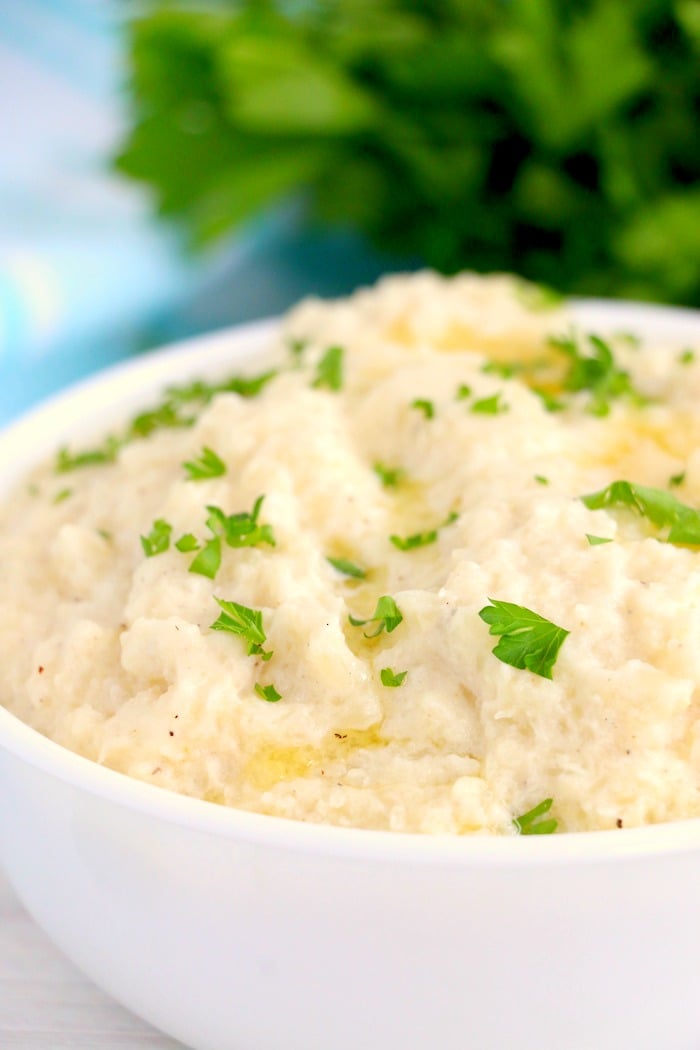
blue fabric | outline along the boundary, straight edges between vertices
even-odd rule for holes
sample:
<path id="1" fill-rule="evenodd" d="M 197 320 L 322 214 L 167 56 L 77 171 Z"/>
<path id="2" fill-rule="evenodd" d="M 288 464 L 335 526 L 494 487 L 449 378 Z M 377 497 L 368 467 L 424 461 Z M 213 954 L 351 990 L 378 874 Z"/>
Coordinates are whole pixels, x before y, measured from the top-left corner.
<path id="1" fill-rule="evenodd" d="M 144 348 L 223 325 L 277 313 L 305 294 L 339 295 L 376 276 L 388 263 L 369 253 L 360 241 L 345 234 L 300 236 L 294 207 L 280 208 L 245 229 L 223 249 L 193 262 L 183 251 L 173 230 L 154 220 L 146 191 L 110 171 L 109 159 L 124 130 L 124 36 L 121 21 L 128 6 L 117 0 L 19 0 L 0 5 L 0 143 L 0 423 L 73 379 Z"/>

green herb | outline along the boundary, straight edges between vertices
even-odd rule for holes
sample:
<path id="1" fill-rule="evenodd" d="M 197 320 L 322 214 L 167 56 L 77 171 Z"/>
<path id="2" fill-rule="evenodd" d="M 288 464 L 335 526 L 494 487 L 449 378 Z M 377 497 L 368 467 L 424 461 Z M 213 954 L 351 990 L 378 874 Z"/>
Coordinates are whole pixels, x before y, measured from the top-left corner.
<path id="1" fill-rule="evenodd" d="M 199 550 L 200 544 L 196 537 L 191 533 L 186 533 L 175 542 L 175 546 L 179 551 L 184 553 Z"/>
<path id="2" fill-rule="evenodd" d="M 58 451 L 55 466 L 55 472 L 64 473 L 90 466 L 112 463 L 116 460 L 117 454 L 123 442 L 112 436 L 106 438 L 102 446 L 97 448 L 87 450 L 74 454 L 69 452 L 67 448 L 62 448 Z"/>
<path id="3" fill-rule="evenodd" d="M 593 546 L 600 545 L 612 542 L 612 539 L 607 537 L 603 537 L 587 533 L 586 532 L 586 537 L 589 545 Z"/>
<path id="4" fill-rule="evenodd" d="M 506 379 L 511 378 L 517 373 L 523 370 L 524 365 L 518 363 L 508 362 L 488 361 L 482 365 L 481 372 L 485 374 L 492 374 Z"/>
<path id="5" fill-rule="evenodd" d="M 504 413 L 508 411 L 508 406 L 500 401 L 503 394 L 499 393 L 474 401 L 469 408 L 471 412 L 477 414 L 482 414 L 495 415 Z"/>
<path id="6" fill-rule="evenodd" d="M 521 816 L 514 818 L 513 824 L 517 831 L 522 835 L 545 834 L 551 834 L 556 831 L 558 822 L 554 819 L 542 820 L 538 819 L 550 811 L 554 799 L 547 798 Z"/>
<path id="7" fill-rule="evenodd" d="M 397 687 L 401 686 L 406 678 L 408 672 L 405 670 L 401 672 L 393 672 L 390 667 L 381 668 L 380 677 L 382 684 L 386 687 Z"/>
<path id="8" fill-rule="evenodd" d="M 397 487 L 401 481 L 405 478 L 405 471 L 401 468 L 391 468 L 377 461 L 372 468 L 379 478 L 383 486 L 387 488 Z"/>
<path id="9" fill-rule="evenodd" d="M 674 475 L 669 478 L 669 485 L 673 487 L 678 487 L 682 485 L 685 480 L 687 472 L 683 471 L 679 473 Z"/>
<path id="10" fill-rule="evenodd" d="M 342 388 L 343 380 L 343 348 L 338 346 L 334 346 L 327 349 L 317 364 L 316 376 L 312 385 L 316 388 L 325 387 L 336 392 Z"/>
<path id="11" fill-rule="evenodd" d="M 533 393 L 540 399 L 545 410 L 552 413 L 558 412 L 563 410 L 565 406 L 562 400 L 545 390 L 534 385 L 531 389 Z"/>
<path id="12" fill-rule="evenodd" d="M 490 626 L 489 634 L 502 636 L 493 650 L 494 655 L 503 662 L 519 669 L 526 669 L 548 679 L 552 679 L 552 670 L 563 642 L 570 632 L 523 606 L 489 598 L 490 605 L 480 610 L 479 617 Z"/>
<path id="13" fill-rule="evenodd" d="M 264 388 L 278 373 L 276 369 L 272 369 L 256 376 L 243 376 L 235 374 L 217 382 L 209 382 L 199 379 L 187 384 L 167 387 L 166 394 L 170 402 L 176 404 L 197 403 L 201 406 L 206 406 L 218 393 L 235 393 L 244 398 L 252 398 L 258 396 Z"/>
<path id="14" fill-rule="evenodd" d="M 308 345 L 308 340 L 303 338 L 293 337 L 288 337 L 287 344 L 290 354 L 298 363 L 304 351 Z"/>
<path id="15" fill-rule="evenodd" d="M 414 408 L 422 412 L 426 419 L 433 419 L 435 415 L 435 409 L 434 404 L 432 401 L 424 399 L 416 399 L 411 402 L 411 408 Z"/>
<path id="16" fill-rule="evenodd" d="M 336 558 L 328 557 L 326 560 L 339 572 L 345 575 L 358 579 L 364 579 L 367 575 L 367 571 L 355 563 L 345 558 Z"/>
<path id="17" fill-rule="evenodd" d="M 160 214 L 178 219 L 198 246 L 220 237 L 277 201 L 303 197 L 307 220 L 361 229 L 384 249 L 442 271 L 513 269 L 536 281 L 580 294 L 699 303 L 700 288 L 697 102 L 700 86 L 698 17 L 695 0 L 487 3 L 444 0 L 304 3 L 283 0 L 239 0 L 234 4 L 174 4 L 166 2 L 138 5 L 130 30 L 131 125 L 117 161 L 120 171 L 147 183 Z"/>
<path id="18" fill-rule="evenodd" d="M 102 528 L 97 528 L 97 534 L 106 542 L 111 542 L 113 538 L 112 533 L 107 530 Z"/>
<path id="19" fill-rule="evenodd" d="M 193 425 L 196 417 L 181 415 L 178 406 L 169 401 L 165 401 L 160 405 L 141 413 L 134 417 L 130 424 L 124 439 L 124 443 L 136 439 L 142 439 L 148 436 L 156 430 L 188 427 Z"/>
<path id="20" fill-rule="evenodd" d="M 455 396 L 456 400 L 463 400 L 469 398 L 472 394 L 472 390 L 470 386 L 466 384 L 460 384 L 458 388 Z"/>
<path id="21" fill-rule="evenodd" d="M 201 575 L 214 580 L 220 568 L 222 557 L 222 553 L 221 540 L 219 536 L 215 536 L 204 543 L 199 552 L 190 564 L 188 572 Z"/>
<path id="22" fill-rule="evenodd" d="M 688 365 L 694 363 L 696 356 L 695 351 L 689 348 L 681 352 L 678 358 L 679 363 L 683 365 Z"/>
<path id="23" fill-rule="evenodd" d="M 202 451 L 199 457 L 191 461 L 186 461 L 183 466 L 188 475 L 187 480 L 194 481 L 203 480 L 223 475 L 226 471 L 226 465 L 216 452 L 210 448 L 205 446 Z"/>
<path id="24" fill-rule="evenodd" d="M 543 475 L 537 474 L 533 476 L 535 481 L 542 485 L 549 485 L 549 479 Z"/>
<path id="25" fill-rule="evenodd" d="M 164 552 L 168 550 L 172 531 L 172 527 L 168 522 L 163 519 L 158 519 L 154 521 L 151 531 L 148 535 L 140 537 L 143 550 L 147 558 Z"/>
<path id="26" fill-rule="evenodd" d="M 263 686 L 259 683 L 255 683 L 255 691 L 260 697 L 268 702 L 278 702 L 281 698 L 281 694 L 275 689 L 274 685 Z"/>
<path id="27" fill-rule="evenodd" d="M 402 551 L 407 551 L 434 543 L 438 538 L 438 530 L 435 529 L 424 532 L 414 534 L 404 538 L 392 534 L 389 538 L 391 543 L 398 549 Z"/>
<path id="28" fill-rule="evenodd" d="M 64 488 L 57 492 L 53 499 L 53 504 L 59 504 L 63 502 L 69 498 L 72 494 L 73 490 L 70 488 Z"/>
<path id="29" fill-rule="evenodd" d="M 624 396 L 640 405 L 644 400 L 633 387 L 629 374 L 617 365 L 610 345 L 594 333 L 583 337 L 573 334 L 551 337 L 550 344 L 561 351 L 567 358 L 568 370 L 563 381 L 564 390 L 574 393 L 585 391 L 591 394 L 587 409 L 591 414 L 602 417 L 609 413 L 611 401 Z"/>
<path id="30" fill-rule="evenodd" d="M 211 629 L 230 632 L 241 637 L 248 645 L 247 651 L 248 655 L 260 655 L 263 660 L 268 661 L 274 653 L 270 651 L 265 651 L 262 647 L 266 640 L 266 635 L 263 624 L 261 611 L 240 604 L 214 597 L 222 611 L 217 620 L 211 625 Z"/>
<path id="31" fill-rule="evenodd" d="M 259 525 L 258 521 L 261 508 L 265 497 L 261 496 L 256 499 L 251 513 L 242 512 L 231 515 L 227 515 L 219 508 L 215 506 L 206 506 L 209 513 L 206 524 L 213 534 L 224 539 L 227 545 L 233 548 L 252 547 L 264 544 L 275 547 L 276 541 L 272 526 L 268 524 Z"/>
<path id="32" fill-rule="evenodd" d="M 367 619 L 358 619 L 350 615 L 349 622 L 354 626 L 363 626 L 370 623 L 375 625 L 369 632 L 363 632 L 366 638 L 375 638 L 385 630 L 389 633 L 393 632 L 403 620 L 403 616 L 393 598 L 389 596 L 383 596 L 378 599 L 373 616 Z"/>
<path id="33" fill-rule="evenodd" d="M 620 480 L 597 492 L 581 497 L 584 504 L 591 509 L 608 509 L 629 508 L 662 529 L 668 529 L 667 535 L 657 537 L 664 542 L 682 545 L 700 545 L 700 512 L 680 502 L 670 493 L 659 489 L 638 485 L 624 480 Z"/>

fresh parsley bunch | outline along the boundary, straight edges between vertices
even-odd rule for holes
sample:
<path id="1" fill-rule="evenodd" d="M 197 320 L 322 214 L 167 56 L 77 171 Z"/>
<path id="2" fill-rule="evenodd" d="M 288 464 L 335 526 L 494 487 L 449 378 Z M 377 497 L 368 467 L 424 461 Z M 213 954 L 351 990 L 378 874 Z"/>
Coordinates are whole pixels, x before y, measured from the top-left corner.
<path id="1" fill-rule="evenodd" d="M 153 186 L 162 214 L 181 218 L 196 246 L 216 238 L 272 202 L 301 191 L 310 217 L 357 227 L 383 248 L 412 256 L 443 271 L 511 269 L 567 292 L 631 296 L 700 304 L 700 2 L 694 0 L 267 0 L 230 0 L 202 8 L 151 4 L 131 25 L 131 92 L 134 122 L 117 160 L 120 170 Z"/>

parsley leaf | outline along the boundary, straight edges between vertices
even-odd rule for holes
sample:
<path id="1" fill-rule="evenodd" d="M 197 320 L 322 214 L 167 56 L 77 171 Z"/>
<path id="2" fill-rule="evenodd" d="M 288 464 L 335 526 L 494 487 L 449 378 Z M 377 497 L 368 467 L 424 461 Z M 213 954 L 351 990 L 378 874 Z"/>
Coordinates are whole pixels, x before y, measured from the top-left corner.
<path id="1" fill-rule="evenodd" d="M 398 687 L 402 685 L 407 676 L 408 672 L 405 670 L 401 672 L 393 672 L 390 667 L 381 668 L 380 677 L 382 684 L 386 687 Z"/>
<path id="2" fill-rule="evenodd" d="M 393 598 L 389 596 L 383 596 L 378 599 L 373 616 L 367 619 L 359 619 L 352 616 L 348 617 L 350 624 L 354 626 L 363 626 L 370 623 L 376 625 L 368 632 L 363 632 L 366 638 L 375 638 L 385 630 L 389 633 L 393 632 L 403 620 L 403 616 Z"/>
<path id="3" fill-rule="evenodd" d="M 471 397 L 472 393 L 472 388 L 465 384 L 461 384 L 458 388 L 455 396 L 456 400 L 463 400 Z"/>
<path id="4" fill-rule="evenodd" d="M 391 543 L 398 549 L 402 551 L 407 551 L 434 543 L 438 538 L 438 529 L 434 529 L 423 532 L 410 535 L 404 538 L 392 534 L 389 538 Z"/>
<path id="5" fill-rule="evenodd" d="M 425 399 L 416 399 L 411 402 L 410 407 L 418 410 L 422 412 L 426 419 L 433 419 L 435 415 L 435 409 L 434 404 L 432 401 Z"/>
<path id="6" fill-rule="evenodd" d="M 146 557 L 151 557 L 168 550 L 172 531 L 172 527 L 168 522 L 163 519 L 158 519 L 154 521 L 152 529 L 148 535 L 140 537 L 142 546 Z"/>
<path id="7" fill-rule="evenodd" d="M 694 363 L 696 356 L 695 351 L 689 348 L 684 350 L 679 354 L 678 358 L 678 362 L 683 365 L 688 365 Z"/>
<path id="8" fill-rule="evenodd" d="M 470 409 L 471 413 L 480 414 L 495 415 L 504 413 L 509 410 L 509 406 L 501 401 L 502 393 L 499 392 L 495 394 L 475 401 L 471 404 Z"/>
<path id="9" fill-rule="evenodd" d="M 568 360 L 568 370 L 563 380 L 564 389 L 572 393 L 587 391 L 591 395 L 587 409 L 591 414 L 603 417 L 609 413 L 611 400 L 624 396 L 640 404 L 643 400 L 634 388 L 628 372 L 619 367 L 609 344 L 595 334 L 579 337 L 574 333 L 550 338 L 550 344 L 561 351 Z M 581 346 L 580 338 L 584 339 L 588 346 Z"/>
<path id="10" fill-rule="evenodd" d="M 65 447 L 58 450 L 55 466 L 56 473 L 65 473 L 80 468 L 103 464 L 113 463 L 123 442 L 114 436 L 108 436 L 101 447 L 87 450 L 73 454 Z"/>
<path id="11" fill-rule="evenodd" d="M 264 544 L 271 546 L 277 546 L 272 526 L 268 524 L 259 525 L 258 520 L 260 511 L 265 497 L 261 496 L 256 499 L 251 513 L 242 512 L 231 515 L 227 515 L 219 508 L 215 506 L 206 506 L 209 513 L 206 524 L 215 536 L 221 536 L 225 541 L 227 545 L 233 548 L 252 547 Z"/>
<path id="12" fill-rule="evenodd" d="M 198 550 L 200 545 L 196 537 L 191 533 L 186 533 L 175 542 L 176 549 L 184 553 Z"/>
<path id="13" fill-rule="evenodd" d="M 355 563 L 345 558 L 338 558 L 328 557 L 326 560 L 339 572 L 345 575 L 358 579 L 364 579 L 367 575 L 367 571 Z"/>
<path id="14" fill-rule="evenodd" d="M 547 798 L 522 815 L 513 819 L 513 825 L 521 835 L 551 834 L 556 831 L 558 822 L 554 819 L 542 820 L 538 819 L 550 811 L 553 803 L 553 798 Z"/>
<path id="15" fill-rule="evenodd" d="M 199 457 L 191 461 L 186 461 L 183 466 L 188 475 L 187 480 L 194 481 L 204 480 L 226 474 L 226 465 L 216 452 L 205 445 Z"/>
<path id="16" fill-rule="evenodd" d="M 221 541 L 220 537 L 216 536 L 207 541 L 193 560 L 189 567 L 189 572 L 201 575 L 211 579 L 215 579 L 221 564 L 222 554 Z"/>
<path id="17" fill-rule="evenodd" d="M 700 512 L 680 502 L 670 493 L 659 489 L 638 485 L 625 480 L 619 480 L 597 492 L 581 497 L 583 503 L 590 509 L 603 509 L 624 507 L 635 511 L 661 529 L 669 529 L 667 534 L 658 538 L 663 542 L 682 545 L 700 545 Z"/>
<path id="18" fill-rule="evenodd" d="M 261 610 L 256 610 L 238 603 L 214 597 L 222 611 L 217 620 L 209 626 L 213 630 L 226 631 L 239 636 L 248 644 L 247 655 L 260 655 L 263 660 L 267 661 L 274 654 L 270 651 L 265 651 L 262 647 L 266 640 L 266 635 L 263 625 Z"/>
<path id="19" fill-rule="evenodd" d="M 272 684 L 263 687 L 260 683 L 255 683 L 255 693 L 268 702 L 276 702 L 281 699 L 281 695 Z"/>
<path id="20" fill-rule="evenodd" d="M 590 546 L 602 545 L 608 543 L 613 542 L 611 538 L 598 536 L 593 534 L 586 533 L 586 537 L 588 542 Z"/>
<path id="21" fill-rule="evenodd" d="M 315 388 L 325 387 L 336 392 L 342 388 L 343 380 L 343 347 L 333 346 L 326 350 L 317 365 L 316 377 L 311 385 Z"/>
<path id="22" fill-rule="evenodd" d="M 405 478 L 405 472 L 402 468 L 394 467 L 396 468 L 389 467 L 377 461 L 373 466 L 373 470 L 380 480 L 383 486 L 387 488 L 393 488 L 398 486 L 401 481 Z"/>
<path id="23" fill-rule="evenodd" d="M 478 611 L 480 618 L 490 626 L 489 634 L 502 636 L 493 650 L 494 655 L 503 662 L 519 669 L 526 669 L 542 677 L 552 679 L 552 670 L 563 642 L 570 632 L 558 626 L 536 613 L 520 605 L 488 598 L 491 604 Z"/>

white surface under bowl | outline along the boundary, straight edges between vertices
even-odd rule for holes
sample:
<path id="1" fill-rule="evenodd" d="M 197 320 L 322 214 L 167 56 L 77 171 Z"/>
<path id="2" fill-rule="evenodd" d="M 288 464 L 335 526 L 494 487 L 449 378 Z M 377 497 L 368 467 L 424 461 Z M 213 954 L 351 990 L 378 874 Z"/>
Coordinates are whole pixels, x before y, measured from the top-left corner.
<path id="1" fill-rule="evenodd" d="M 700 820 L 622 831 L 514 838 L 425 837 L 307 825 L 231 810 L 173 794 L 102 768 L 50 742 L 0 708 L 0 853 L 11 882 L 35 919 L 84 972 L 131 1010 L 197 1050 L 433 1050 L 696 1050 L 700 1043 Z M 147 401 L 166 383 L 251 360 L 267 342 L 269 323 L 205 339 L 119 367 L 53 400 L 0 436 L 0 489 L 6 490 L 19 474 L 69 439 L 87 436 Z M 587 327 L 636 329 L 698 342 L 700 321 L 692 312 L 589 303 L 577 308 Z"/>

